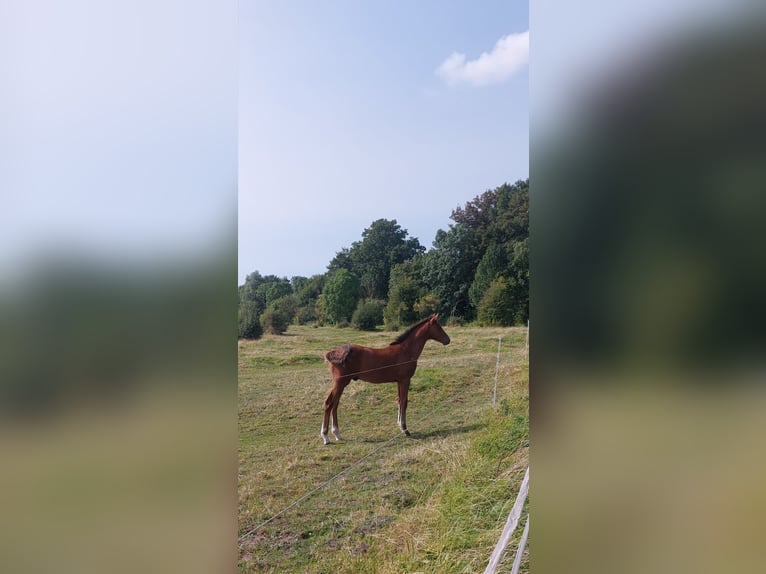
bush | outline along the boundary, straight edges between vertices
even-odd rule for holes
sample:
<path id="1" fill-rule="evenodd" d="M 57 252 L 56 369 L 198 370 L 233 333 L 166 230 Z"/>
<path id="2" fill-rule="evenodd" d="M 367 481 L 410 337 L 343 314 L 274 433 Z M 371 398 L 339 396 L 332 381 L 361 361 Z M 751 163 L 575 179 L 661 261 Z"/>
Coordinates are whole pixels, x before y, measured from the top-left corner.
<path id="1" fill-rule="evenodd" d="M 280 335 L 285 332 L 295 316 L 296 310 L 296 299 L 292 296 L 285 296 L 273 302 L 261 316 L 261 325 L 266 332 L 273 334 Z"/>
<path id="2" fill-rule="evenodd" d="M 317 314 L 315 309 L 316 305 L 315 301 L 311 303 L 300 307 L 296 310 L 296 320 L 299 325 L 304 325 L 312 323 L 316 323 L 318 320 Z"/>
<path id="3" fill-rule="evenodd" d="M 261 325 L 258 318 L 258 306 L 254 303 L 250 301 L 242 301 L 239 306 L 238 313 L 238 337 L 248 339 L 258 339 L 262 336 L 263 332 Z"/>
<path id="4" fill-rule="evenodd" d="M 360 281 L 357 276 L 345 269 L 342 268 L 338 270 L 326 281 L 323 293 L 323 307 L 327 320 L 337 325 L 341 326 L 348 323 L 357 305 L 360 287 Z"/>
<path id="5" fill-rule="evenodd" d="M 418 299 L 414 306 L 415 311 L 419 317 L 425 317 L 437 312 L 440 307 L 440 300 L 435 294 L 427 294 Z"/>
<path id="6" fill-rule="evenodd" d="M 508 326 L 513 325 L 516 319 L 517 311 L 513 295 L 512 286 L 505 278 L 501 276 L 492 281 L 489 287 L 482 298 L 478 308 L 478 319 L 481 325 L 496 326 Z"/>
<path id="7" fill-rule="evenodd" d="M 374 330 L 377 326 L 383 322 L 383 311 L 385 307 L 385 302 L 378 300 L 369 300 L 367 301 L 360 301 L 356 309 L 353 314 L 351 323 L 356 328 L 360 330 L 370 331 Z"/>
<path id="8" fill-rule="evenodd" d="M 280 335 L 287 331 L 289 324 L 286 315 L 278 309 L 270 306 L 261 316 L 261 323 L 264 331 L 271 334 Z"/>

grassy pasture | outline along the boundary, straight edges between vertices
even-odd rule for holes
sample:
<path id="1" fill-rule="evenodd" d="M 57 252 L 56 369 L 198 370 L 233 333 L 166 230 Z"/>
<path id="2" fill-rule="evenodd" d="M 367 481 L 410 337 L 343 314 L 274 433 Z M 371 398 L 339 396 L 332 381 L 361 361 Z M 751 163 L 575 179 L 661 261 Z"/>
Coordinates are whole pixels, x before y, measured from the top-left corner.
<path id="1" fill-rule="evenodd" d="M 340 472 L 349 469 L 320 490 L 240 541 L 239 568 L 241 572 L 382 573 L 483 571 L 510 510 L 528 462 L 528 362 L 524 355 L 526 328 L 447 327 L 452 343 L 446 347 L 432 340 L 426 345 L 411 385 L 407 421 L 412 437 L 401 435 L 396 424 L 396 385 L 353 382 L 346 388 L 339 407 L 339 424 L 345 441 L 324 446 L 319 435 L 324 399 L 332 386 L 324 355 L 328 349 L 347 342 L 384 347 L 394 338 L 395 333 L 291 326 L 286 335 L 239 342 L 239 535 L 245 534 Z M 491 408 L 498 336 L 502 336 L 496 410 Z M 520 527 L 512 540 L 501 565 L 509 571 Z"/>

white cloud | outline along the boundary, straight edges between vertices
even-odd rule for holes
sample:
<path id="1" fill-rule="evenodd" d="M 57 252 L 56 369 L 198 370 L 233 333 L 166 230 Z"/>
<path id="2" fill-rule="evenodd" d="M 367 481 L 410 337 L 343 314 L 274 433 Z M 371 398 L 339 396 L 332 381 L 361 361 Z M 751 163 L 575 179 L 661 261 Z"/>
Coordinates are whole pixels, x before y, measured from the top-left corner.
<path id="1" fill-rule="evenodd" d="M 435 72 L 439 76 L 449 85 L 467 84 L 474 86 L 482 86 L 500 83 L 506 80 L 528 63 L 529 51 L 529 31 L 516 34 L 510 34 L 500 38 L 490 53 L 484 52 L 477 59 L 466 61 L 466 54 L 455 52 L 445 59 Z"/>

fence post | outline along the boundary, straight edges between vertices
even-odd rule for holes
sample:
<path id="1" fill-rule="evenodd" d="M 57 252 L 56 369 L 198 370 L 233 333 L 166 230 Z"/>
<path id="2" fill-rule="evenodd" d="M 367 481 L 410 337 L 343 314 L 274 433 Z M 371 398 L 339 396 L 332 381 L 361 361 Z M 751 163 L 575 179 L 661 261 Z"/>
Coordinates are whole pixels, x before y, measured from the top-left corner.
<path id="1" fill-rule="evenodd" d="M 530 322 L 528 318 L 528 320 L 527 329 L 525 347 L 525 359 L 528 358 L 529 348 L 529 328 Z"/>
<path id="2" fill-rule="evenodd" d="M 496 405 L 496 397 L 498 374 L 499 370 L 500 354 L 500 350 L 501 346 L 502 336 L 498 336 L 498 345 L 496 365 L 496 370 L 494 378 L 494 383 L 493 392 L 492 403 L 493 409 Z"/>
<path id="3" fill-rule="evenodd" d="M 513 566 L 510 574 L 518 574 L 522 560 L 522 556 L 526 546 L 529 530 L 529 514 L 527 514 L 525 526 L 521 539 L 517 548 Z"/>
<path id="4" fill-rule="evenodd" d="M 494 574 L 496 570 L 503 552 L 509 541 L 511 536 L 517 525 L 528 493 L 529 475 L 529 467 L 528 467 L 521 485 L 515 502 L 509 514 L 504 528 L 500 538 L 491 556 L 484 574 Z"/>

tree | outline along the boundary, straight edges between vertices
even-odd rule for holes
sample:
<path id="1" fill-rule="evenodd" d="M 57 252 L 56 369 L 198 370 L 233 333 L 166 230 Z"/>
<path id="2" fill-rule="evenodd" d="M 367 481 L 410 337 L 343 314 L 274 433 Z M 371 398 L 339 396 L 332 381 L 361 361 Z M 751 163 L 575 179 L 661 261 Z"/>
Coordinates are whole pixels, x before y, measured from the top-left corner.
<path id="1" fill-rule="evenodd" d="M 360 300 L 358 305 L 352 317 L 351 323 L 356 328 L 360 330 L 371 331 L 375 329 L 375 327 L 383 322 L 383 310 L 385 306 L 385 302 L 381 300 Z"/>
<path id="2" fill-rule="evenodd" d="M 271 303 L 261 316 L 261 323 L 264 330 L 269 333 L 277 335 L 281 335 L 285 332 L 295 316 L 296 308 L 296 300 L 294 296 L 288 295 L 277 300 Z"/>
<path id="3" fill-rule="evenodd" d="M 296 315 L 299 324 L 304 324 L 312 322 L 319 322 L 319 318 L 316 311 L 318 300 L 322 292 L 326 277 L 323 273 L 308 278 L 302 277 L 292 277 L 291 282 L 293 287 L 293 291 L 297 299 L 297 306 Z"/>
<path id="4" fill-rule="evenodd" d="M 515 323 L 520 324 L 524 324 L 529 318 L 529 287 L 530 283 L 529 260 L 529 238 L 523 239 L 525 240 L 513 242 L 510 257 L 508 272 L 509 283 L 513 293 L 515 313 Z"/>
<path id="5" fill-rule="evenodd" d="M 482 325 L 495 326 L 499 325 L 506 326 L 513 325 L 515 318 L 515 309 L 513 293 L 508 281 L 502 276 L 493 280 L 480 302 L 478 308 L 478 320 Z"/>
<path id="6" fill-rule="evenodd" d="M 245 300 L 240 302 L 238 313 L 238 337 L 246 339 L 259 339 L 262 335 L 262 330 L 258 315 L 259 315 L 258 308 L 254 302 Z"/>
<path id="7" fill-rule="evenodd" d="M 440 313 L 449 316 L 455 315 L 469 318 L 472 314 L 468 292 L 473 279 L 476 267 L 481 257 L 475 238 L 467 227 L 461 224 L 450 225 L 449 231 L 438 230 L 434 242 L 432 250 L 425 254 L 423 259 L 422 276 L 429 292 L 433 293 L 441 303 Z"/>
<path id="8" fill-rule="evenodd" d="M 345 269 L 351 271 L 353 268 L 353 263 L 350 257 L 350 253 L 349 249 L 344 247 L 339 251 L 327 266 L 327 274 L 328 276 L 340 269 Z"/>
<path id="9" fill-rule="evenodd" d="M 428 293 L 418 299 L 414 306 L 414 311 L 418 317 L 425 317 L 438 312 L 440 305 L 439 299 L 434 294 Z"/>
<path id="10" fill-rule="evenodd" d="M 477 308 L 484 294 L 489 287 L 493 280 L 507 272 L 508 268 L 508 251 L 505 245 L 491 244 L 487 249 L 477 267 L 475 275 L 469 291 L 469 297 L 472 304 Z"/>
<path id="11" fill-rule="evenodd" d="M 330 276 L 325 285 L 322 299 L 325 312 L 329 321 L 336 324 L 342 324 L 349 321 L 356 307 L 359 297 L 360 283 L 359 279 L 356 275 L 345 269 L 340 269 Z"/>
<path id="12" fill-rule="evenodd" d="M 472 318 L 484 295 L 492 282 L 500 276 L 504 276 L 517 302 L 524 301 L 528 313 L 528 260 L 525 268 L 519 255 L 514 259 L 516 244 L 526 241 L 529 233 L 529 183 L 527 179 L 511 185 L 506 183 L 492 190 L 488 190 L 452 212 L 451 219 L 455 222 L 448 231 L 438 230 L 433 249 L 427 253 L 423 276 L 429 290 L 441 300 L 441 311 L 446 314 Z"/>
<path id="13" fill-rule="evenodd" d="M 410 262 L 396 265 L 391 269 L 388 293 L 389 297 L 384 316 L 386 328 L 390 330 L 396 330 L 404 326 L 414 323 L 418 318 L 415 305 L 422 293 L 423 289 L 419 273 L 419 267 Z"/>
<path id="14" fill-rule="evenodd" d="M 370 227 L 363 231 L 362 240 L 354 243 L 348 253 L 349 258 L 352 264 L 351 270 L 360 277 L 363 294 L 366 298 L 387 299 L 391 268 L 397 264 L 412 260 L 416 255 L 425 251 L 417 239 L 408 237 L 408 232 L 400 227 L 396 220 L 379 219 L 373 222 Z"/>

